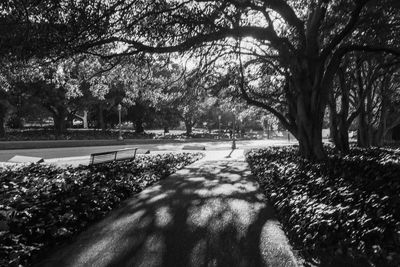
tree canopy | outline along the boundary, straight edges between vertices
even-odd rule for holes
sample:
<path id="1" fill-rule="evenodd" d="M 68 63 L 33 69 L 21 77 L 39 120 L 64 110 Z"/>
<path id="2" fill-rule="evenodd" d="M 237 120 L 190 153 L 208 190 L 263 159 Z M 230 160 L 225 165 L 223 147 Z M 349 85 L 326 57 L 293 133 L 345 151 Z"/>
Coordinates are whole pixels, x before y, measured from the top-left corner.
<path id="1" fill-rule="evenodd" d="M 359 0 L 355 1 L 305 0 L 230 0 L 217 1 L 207 0 L 149 0 L 72 1 L 61 0 L 57 1 L 15 1 L 1 5 L 4 11 L 1 15 L 2 30 L 0 57 L 7 57 L 54 56 L 58 57 L 78 53 L 93 54 L 107 59 L 136 56 L 145 53 L 165 53 L 184 52 L 198 59 L 199 65 L 208 66 L 223 62 L 225 74 L 235 73 L 237 79 L 227 79 L 230 83 L 240 89 L 240 94 L 248 103 L 262 107 L 275 115 L 299 141 L 301 154 L 305 157 L 320 159 L 325 158 L 321 133 L 325 111 L 335 76 L 346 54 L 356 51 L 367 53 L 384 53 L 399 56 L 400 4 L 395 0 Z M 254 81 L 258 79 L 258 89 L 254 91 Z M 255 72 L 251 65 L 256 65 L 261 71 Z M 271 102 L 271 94 L 277 99 Z"/>

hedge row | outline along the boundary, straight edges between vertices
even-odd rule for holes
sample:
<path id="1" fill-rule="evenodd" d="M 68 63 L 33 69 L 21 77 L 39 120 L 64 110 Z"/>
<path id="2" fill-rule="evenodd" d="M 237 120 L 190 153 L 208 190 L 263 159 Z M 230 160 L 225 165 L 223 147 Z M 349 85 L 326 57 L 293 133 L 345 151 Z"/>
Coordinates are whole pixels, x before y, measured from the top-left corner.
<path id="1" fill-rule="evenodd" d="M 400 152 L 386 149 L 352 149 L 349 155 L 342 157 L 330 150 L 327 161 L 316 163 L 304 160 L 297 156 L 297 147 L 276 147 L 262 150 L 251 151 L 247 155 L 253 174 L 257 177 L 267 196 L 277 211 L 284 227 L 295 248 L 299 250 L 308 263 L 325 266 L 400 266 Z"/>
<path id="2" fill-rule="evenodd" d="M 140 191 L 144 188 L 176 171 L 176 170 L 201 158 L 203 154 L 195 154 L 184 153 L 180 154 L 168 154 L 138 158 L 134 160 L 122 161 L 94 166 L 63 169 L 52 166 L 32 165 L 16 169 L 3 169 L 0 174 L 0 266 L 11 266 L 28 265 L 40 259 L 42 252 L 48 248 L 61 242 L 84 229 L 90 224 L 100 219 L 123 200 Z"/>
<path id="3" fill-rule="evenodd" d="M 19 141 L 42 140 L 56 140 L 54 139 L 63 140 L 117 140 L 119 133 L 115 130 L 108 130 L 104 131 L 96 129 L 80 130 L 69 130 L 62 135 L 56 137 L 53 129 L 30 129 L 26 130 L 15 130 L 8 132 L 4 138 L 0 138 L 0 141 Z M 138 134 L 133 131 L 123 131 L 123 137 L 126 139 L 135 139 L 152 138 L 156 135 L 149 133 L 144 133 Z"/>

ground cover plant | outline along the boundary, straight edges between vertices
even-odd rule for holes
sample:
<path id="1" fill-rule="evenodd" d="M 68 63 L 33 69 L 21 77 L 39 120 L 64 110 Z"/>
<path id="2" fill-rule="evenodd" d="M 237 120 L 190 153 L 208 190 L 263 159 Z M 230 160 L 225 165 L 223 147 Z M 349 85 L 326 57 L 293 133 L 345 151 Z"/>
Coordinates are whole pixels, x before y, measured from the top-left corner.
<path id="1" fill-rule="evenodd" d="M 64 241 L 84 229 L 90 224 L 97 221 L 124 200 L 146 187 L 176 171 L 176 170 L 201 158 L 202 154 L 182 153 L 178 154 L 167 154 L 152 156 L 143 156 L 136 159 L 75 168 L 62 169 L 57 167 L 34 164 L 19 168 L 0 169 L 0 266 L 24 266 L 29 265 L 38 260 L 46 249 Z"/>
<path id="2" fill-rule="evenodd" d="M 0 141 L 20 141 L 43 140 L 101 140 L 105 139 L 107 140 L 111 139 L 114 140 L 118 138 L 119 134 L 118 130 L 107 130 L 103 131 L 98 129 L 81 129 L 77 130 L 71 129 L 67 130 L 63 135 L 56 136 L 53 129 L 49 128 L 43 128 L 39 129 L 35 129 L 13 130 L 9 131 L 4 137 L 0 138 Z M 136 133 L 132 130 L 123 130 L 123 137 L 126 139 L 134 139 L 153 138 L 155 134 L 143 133 Z"/>
<path id="3" fill-rule="evenodd" d="M 247 155 L 247 159 L 255 176 L 260 183 L 268 198 L 277 211 L 279 218 L 296 250 L 298 250 L 305 260 L 307 265 L 328 266 L 400 266 L 400 150 L 382 149 L 368 149 L 352 148 L 349 155 L 343 156 L 335 154 L 333 150 L 328 149 L 328 159 L 320 162 L 313 162 L 302 159 L 298 156 L 296 147 L 276 147 L 266 149 L 250 151 Z"/>

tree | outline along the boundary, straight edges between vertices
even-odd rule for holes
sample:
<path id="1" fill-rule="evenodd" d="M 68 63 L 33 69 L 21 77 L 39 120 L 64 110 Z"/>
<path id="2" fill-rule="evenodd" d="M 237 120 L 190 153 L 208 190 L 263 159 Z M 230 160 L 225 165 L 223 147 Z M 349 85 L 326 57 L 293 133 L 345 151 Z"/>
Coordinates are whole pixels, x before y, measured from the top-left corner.
<path id="1" fill-rule="evenodd" d="M 89 112 L 92 107 L 100 100 L 96 98 L 95 98 L 90 90 L 90 83 L 87 81 L 81 81 L 79 88 L 81 95 L 73 100 L 72 102 L 71 100 L 71 114 L 77 118 L 82 120 L 83 128 L 88 130 L 89 126 Z"/>
<path id="2" fill-rule="evenodd" d="M 377 56 L 373 57 L 357 58 L 357 68 L 355 74 L 357 78 L 356 83 L 359 98 L 358 101 L 359 108 L 358 121 L 358 145 L 364 147 L 368 147 L 372 145 L 379 146 L 383 145 L 383 140 L 389 130 L 397 126 L 400 122 L 398 118 L 399 112 L 399 85 L 398 81 L 399 69 L 399 61 L 391 57 L 384 57 Z"/>
<path id="3" fill-rule="evenodd" d="M 193 128 L 200 120 L 212 104 L 210 98 L 207 94 L 207 89 L 209 77 L 210 76 L 198 69 L 194 69 L 185 74 L 183 68 L 177 65 L 171 78 L 174 80 L 166 91 L 166 104 L 176 109 L 175 115 L 184 122 L 186 130 L 186 136 L 191 136 Z"/>
<path id="4" fill-rule="evenodd" d="M 0 73 L 0 138 L 3 138 L 5 135 L 5 127 L 6 117 L 11 105 L 10 104 L 8 97 L 8 92 L 10 88 L 10 86 L 9 82 L 7 78 L 4 74 Z"/>
<path id="5" fill-rule="evenodd" d="M 113 41 L 123 42 L 128 46 L 123 54 L 135 54 L 142 51 L 149 52 L 169 52 L 186 50 L 206 43 L 211 45 L 220 42 L 233 46 L 236 44 L 225 38 L 234 37 L 239 41 L 238 48 L 232 51 L 241 54 L 247 54 L 276 70 L 285 78 L 282 85 L 286 103 L 286 113 L 282 113 L 274 107 L 259 100 L 258 96 L 245 89 L 249 87 L 240 86 L 242 95 L 250 104 L 261 106 L 279 118 L 282 123 L 299 141 L 301 154 L 305 157 L 320 159 L 326 157 L 322 145 L 322 126 L 324 113 L 333 79 L 343 57 L 349 52 L 356 50 L 384 50 L 393 52 L 388 45 L 393 36 L 371 43 L 373 32 L 369 31 L 370 37 L 359 37 L 377 20 L 381 26 L 384 21 L 377 15 L 388 14 L 393 20 L 398 19 L 394 12 L 399 9 L 392 0 L 383 3 L 364 1 L 357 1 L 353 3 L 322 1 L 308 3 L 301 1 L 290 3 L 283 1 L 256 2 L 252 1 L 203 1 L 199 3 L 192 1 L 186 4 L 169 1 L 156 7 L 157 0 L 149 13 L 145 13 L 144 10 L 136 7 L 130 14 L 140 14 L 145 18 L 134 25 L 144 41 L 139 40 L 137 35 L 128 32 L 122 37 L 112 36 Z M 246 37 L 251 37 L 254 45 L 245 52 L 240 41 Z M 164 45 L 150 46 L 151 40 Z M 392 26 L 392 21 L 385 21 L 388 27 Z"/>
<path id="6" fill-rule="evenodd" d="M 107 33 L 112 17 L 113 12 L 117 12 L 116 8 L 119 1 L 92 1 L 43 0 L 39 1 L 0 1 L 0 58 L 6 58 L 17 61 L 35 58 L 43 59 L 49 56 L 68 58 L 78 42 L 95 42 L 98 37 L 103 36 Z"/>
<path id="7" fill-rule="evenodd" d="M 355 57 L 348 55 L 342 63 L 337 72 L 333 85 L 333 90 L 331 90 L 329 97 L 329 113 L 331 137 L 336 149 L 344 153 L 348 153 L 350 148 L 349 145 L 349 133 L 348 133 L 350 126 L 360 113 L 360 101 L 365 98 L 363 94 L 359 95 L 359 90 L 357 90 L 356 81 L 357 83 Z"/>
<path id="8" fill-rule="evenodd" d="M 9 100 L 8 102 L 7 96 L 5 91 L 0 90 L 0 138 L 2 138 L 4 137 L 6 133 L 5 130 L 6 116 L 8 112 L 10 105 Z"/>
<path id="9" fill-rule="evenodd" d="M 40 61 L 36 61 L 32 60 L 16 69 L 11 83 L 10 98 L 12 101 L 19 117 L 21 117 L 28 112 L 29 107 L 41 106 L 47 110 L 53 118 L 55 134 L 58 136 L 64 133 L 66 129 L 66 119 L 69 113 L 69 101 L 80 94 L 79 89 L 79 84 L 71 68 L 71 62 L 66 61 L 55 63 L 48 63 Z"/>
<path id="10" fill-rule="evenodd" d="M 349 152 L 348 134 L 349 128 L 355 119 L 358 129 L 358 145 L 364 147 L 375 145 L 381 146 L 388 131 L 394 127 L 400 122 L 397 118 L 399 114 L 398 97 L 398 83 L 397 79 L 399 70 L 399 60 L 393 57 L 378 55 L 374 53 L 362 54 L 356 52 L 351 55 L 347 56 L 337 73 L 334 82 L 334 90 L 331 91 L 329 104 L 330 110 L 331 135 L 337 149 L 345 153 Z"/>
<path id="11" fill-rule="evenodd" d="M 59 38 L 61 29 L 68 31 L 59 43 L 71 45 L 68 51 L 92 53 L 107 57 L 136 55 L 143 52 L 154 53 L 169 53 L 196 49 L 210 56 L 223 48 L 240 55 L 246 55 L 273 69 L 285 79 L 280 90 L 284 93 L 284 113 L 249 91 L 245 76 L 237 85 L 241 90 L 242 97 L 250 104 L 259 106 L 274 114 L 281 122 L 299 141 L 301 156 L 312 159 L 323 159 L 325 154 L 322 144 L 322 124 L 334 76 L 344 56 L 351 51 L 381 51 L 398 54 L 399 34 L 398 28 L 400 8 L 396 0 L 375 1 L 371 0 L 343 1 L 307 1 L 303 0 L 293 1 L 276 0 L 272 1 L 238 0 L 210 1 L 188 1 L 158 0 L 125 1 L 113 0 L 111 1 L 84 1 L 74 4 L 70 0 L 57 6 L 54 12 L 39 12 L 36 6 L 32 9 L 38 23 L 34 23 L 35 28 L 42 28 L 40 36 L 44 35 L 43 26 L 56 24 L 48 33 Z M 18 13 L 19 8 L 12 6 L 6 18 Z M 242 42 L 248 36 L 253 44 L 244 49 Z M 106 46 L 115 46 L 105 54 L 97 48 Z M 50 4 L 44 0 L 44 10 L 49 10 Z M 76 12 L 78 20 L 72 19 L 71 12 Z"/>
<path id="12" fill-rule="evenodd" d="M 144 133 L 145 129 L 144 128 L 144 124 L 154 124 L 155 116 L 156 118 L 156 113 L 155 109 L 150 101 L 142 98 L 140 93 L 139 96 L 134 99 L 134 104 L 129 106 L 127 112 L 127 118 L 134 123 L 135 131 L 137 133 Z"/>

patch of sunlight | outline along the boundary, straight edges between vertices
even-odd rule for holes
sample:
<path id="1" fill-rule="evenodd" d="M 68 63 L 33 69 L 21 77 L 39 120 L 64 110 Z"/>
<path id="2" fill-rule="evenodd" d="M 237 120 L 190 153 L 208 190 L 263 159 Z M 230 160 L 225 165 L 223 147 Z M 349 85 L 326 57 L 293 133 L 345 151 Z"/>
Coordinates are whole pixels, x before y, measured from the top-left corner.
<path id="1" fill-rule="evenodd" d="M 210 189 L 212 190 L 207 190 L 208 195 L 221 196 L 225 196 L 232 195 L 232 197 L 235 197 L 235 194 L 239 194 L 248 193 L 256 190 L 257 188 L 254 186 L 250 185 L 236 184 L 238 185 L 227 184 L 223 184 Z"/>
<path id="2" fill-rule="evenodd" d="M 223 173 L 219 175 L 219 177 L 228 179 L 232 182 L 235 182 L 241 179 L 242 177 L 241 175 L 232 173 Z"/>
<path id="3" fill-rule="evenodd" d="M 254 203 L 250 204 L 248 201 L 244 200 L 237 199 L 233 199 L 228 201 L 228 203 L 230 210 L 236 214 L 237 214 L 236 223 L 239 225 L 249 225 L 253 223 L 256 218 L 256 214 L 257 216 L 260 209 L 261 210 L 264 206 L 263 204 L 259 203 Z"/>
<path id="4" fill-rule="evenodd" d="M 194 199 L 196 200 L 191 201 L 191 205 L 192 204 L 196 206 L 201 204 L 203 202 L 199 199 Z"/>
<path id="5" fill-rule="evenodd" d="M 109 246 L 114 238 L 111 234 L 103 237 L 93 244 L 85 249 L 82 249 L 78 256 L 75 259 L 71 264 L 70 266 L 80 266 L 80 263 L 86 262 L 90 262 L 96 259 L 101 255 L 103 257 L 107 255 L 105 254 L 109 254 L 110 249 Z"/>
<path id="6" fill-rule="evenodd" d="M 199 176 L 198 177 L 194 177 L 188 178 L 185 180 L 192 182 L 204 182 L 207 180 L 203 177 Z"/>
<path id="7" fill-rule="evenodd" d="M 264 225 L 262 230 L 261 235 L 259 246 L 265 262 L 268 266 L 296 267 L 298 266 L 295 257 L 292 252 L 291 248 L 285 235 L 283 231 L 280 227 L 278 221 L 274 220 L 268 220 Z"/>
<path id="8" fill-rule="evenodd" d="M 220 174 L 221 173 L 221 169 L 219 168 L 211 168 L 206 171 L 209 173 L 214 174 L 217 175 L 215 174 Z"/>
<path id="9" fill-rule="evenodd" d="M 255 195 L 255 198 L 259 201 L 265 201 L 265 197 L 264 194 L 260 193 L 259 193 Z"/>
<path id="10" fill-rule="evenodd" d="M 198 227 L 206 227 L 209 223 L 213 215 L 213 214 L 218 213 L 218 212 L 221 208 L 222 205 L 218 203 L 217 205 L 214 200 L 212 201 L 208 200 L 207 202 L 200 206 L 191 207 L 188 211 L 188 217 L 186 223 L 193 226 Z"/>
<path id="11" fill-rule="evenodd" d="M 188 195 L 193 194 L 195 194 L 202 197 L 206 197 L 212 195 L 210 191 L 210 189 L 204 188 L 200 188 L 202 189 L 197 189 L 195 190 L 191 189 L 187 189 L 183 190 L 183 193 Z"/>
<path id="12" fill-rule="evenodd" d="M 241 182 L 239 183 L 235 183 L 234 186 L 241 192 L 252 192 L 257 191 L 258 188 L 257 185 L 251 182 L 244 182 L 246 183 Z"/>
<path id="13" fill-rule="evenodd" d="M 164 238 L 162 235 L 158 234 L 154 234 L 150 235 L 145 242 L 144 247 L 144 251 L 145 249 L 146 253 L 141 253 L 142 256 L 141 259 L 135 259 L 135 262 L 131 262 L 126 266 L 133 266 L 140 262 L 140 267 L 154 266 L 162 266 L 163 255 L 165 252 L 166 247 Z"/>
<path id="14" fill-rule="evenodd" d="M 159 194 L 153 197 L 152 197 L 146 201 L 147 204 L 151 204 L 159 201 L 163 199 L 168 197 L 169 196 L 169 192 L 166 192 Z"/>
<path id="15" fill-rule="evenodd" d="M 127 214 L 124 216 L 115 220 L 111 221 L 111 223 L 101 232 L 106 232 L 113 231 L 119 229 L 125 229 L 127 225 L 132 223 L 132 221 L 137 221 L 139 220 L 145 215 L 146 211 L 144 210 L 139 210 L 132 214 Z"/>
<path id="16" fill-rule="evenodd" d="M 144 199 L 144 200 L 150 197 L 151 195 L 156 193 L 157 192 L 162 190 L 162 186 L 160 185 L 155 185 L 153 186 L 143 190 L 138 196 L 139 199 Z"/>
<path id="17" fill-rule="evenodd" d="M 188 168 L 184 168 L 184 169 L 179 170 L 179 174 L 182 175 L 189 174 L 193 171 Z"/>
<path id="18" fill-rule="evenodd" d="M 160 227 L 165 227 L 172 223 L 173 219 L 170 208 L 168 206 L 165 206 L 158 208 L 156 212 L 156 225 Z"/>

